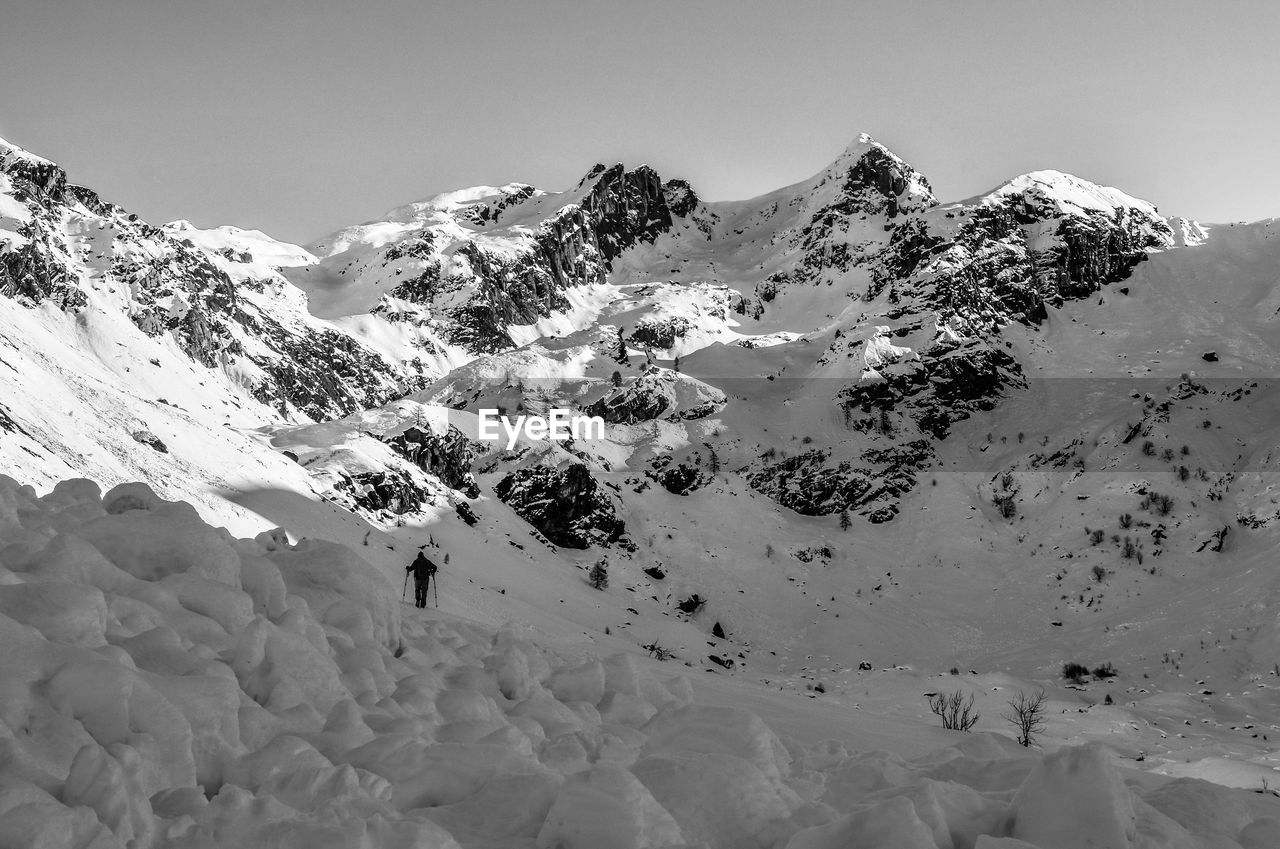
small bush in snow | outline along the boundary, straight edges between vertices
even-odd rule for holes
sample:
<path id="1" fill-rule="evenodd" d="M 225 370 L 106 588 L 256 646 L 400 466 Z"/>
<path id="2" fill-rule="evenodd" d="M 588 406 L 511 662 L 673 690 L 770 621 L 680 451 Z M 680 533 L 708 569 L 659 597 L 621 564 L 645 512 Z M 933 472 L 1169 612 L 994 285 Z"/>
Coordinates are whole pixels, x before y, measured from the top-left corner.
<path id="1" fill-rule="evenodd" d="M 648 651 L 650 657 L 654 658 L 660 661 L 665 661 L 670 659 L 675 655 L 672 651 L 662 646 L 655 641 L 641 646 Z"/>
<path id="2" fill-rule="evenodd" d="M 1018 735 L 1017 739 L 1019 744 L 1028 748 L 1044 727 L 1046 710 L 1045 706 L 1046 696 L 1042 689 L 1034 695 L 1019 691 L 1017 695 L 1009 701 L 1010 712 L 1002 715 L 1004 719 L 1014 726 Z"/>
<path id="3" fill-rule="evenodd" d="M 1081 664 L 1074 662 L 1065 662 L 1062 668 L 1062 677 L 1077 684 L 1082 682 L 1089 672 L 1088 668 Z"/>
<path id="4" fill-rule="evenodd" d="M 997 507 L 1002 518 L 1010 519 L 1017 515 L 1017 506 L 1012 495 L 998 495 L 993 498 L 993 502 Z"/>
<path id="5" fill-rule="evenodd" d="M 931 712 L 940 717 L 944 729 L 966 731 L 970 731 L 977 722 L 980 716 L 974 709 L 974 695 L 970 693 L 967 700 L 960 689 L 949 693 L 940 693 L 929 695 L 928 699 Z"/>

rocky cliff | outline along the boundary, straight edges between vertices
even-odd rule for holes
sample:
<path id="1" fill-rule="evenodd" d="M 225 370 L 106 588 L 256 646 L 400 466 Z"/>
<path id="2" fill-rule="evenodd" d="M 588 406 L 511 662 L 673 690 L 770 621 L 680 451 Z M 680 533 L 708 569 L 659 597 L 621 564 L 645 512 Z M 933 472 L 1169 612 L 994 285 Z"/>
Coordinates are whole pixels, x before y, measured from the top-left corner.
<path id="1" fill-rule="evenodd" d="M 195 364 L 220 373 L 256 400 L 285 416 L 306 416 L 318 421 L 382 403 L 414 386 L 414 378 L 353 337 L 308 315 L 303 296 L 267 264 L 256 260 L 248 249 L 215 251 L 196 243 L 200 232 L 154 227 L 84 188 L 72 185 L 57 165 L 0 142 L 0 190 L 6 199 L 0 224 L 0 294 L 32 310 L 47 302 L 69 314 L 98 310 L 123 311 L 141 334 L 171 339 Z"/>

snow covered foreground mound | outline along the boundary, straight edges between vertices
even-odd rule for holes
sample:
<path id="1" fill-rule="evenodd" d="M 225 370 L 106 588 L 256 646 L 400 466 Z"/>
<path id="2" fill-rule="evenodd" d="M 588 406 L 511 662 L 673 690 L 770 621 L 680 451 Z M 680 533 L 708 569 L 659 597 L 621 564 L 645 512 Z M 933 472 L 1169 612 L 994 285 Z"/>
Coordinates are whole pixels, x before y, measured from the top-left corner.
<path id="1" fill-rule="evenodd" d="M 187 503 L 161 501 L 143 484 L 120 485 L 103 496 L 92 481 L 65 481 L 44 497 L 0 475 L 0 845 L 32 847 L 554 847 L 899 848 L 1151 846 L 1273 847 L 1280 844 L 1280 820 L 1265 817 L 1272 799 L 1187 779 L 1171 781 L 1121 772 L 1101 746 L 1069 748 L 1042 758 L 994 735 L 967 735 L 959 746 L 909 761 L 882 752 L 855 753 L 836 742 L 810 747 L 777 737 L 759 718 L 739 709 L 693 705 L 688 680 L 656 678 L 636 656 L 571 657 L 529 643 L 513 626 L 494 631 L 429 614 L 402 619 L 398 585 L 344 546 L 314 540 L 290 544 L 280 531 L 241 541 L 203 522 Z"/>

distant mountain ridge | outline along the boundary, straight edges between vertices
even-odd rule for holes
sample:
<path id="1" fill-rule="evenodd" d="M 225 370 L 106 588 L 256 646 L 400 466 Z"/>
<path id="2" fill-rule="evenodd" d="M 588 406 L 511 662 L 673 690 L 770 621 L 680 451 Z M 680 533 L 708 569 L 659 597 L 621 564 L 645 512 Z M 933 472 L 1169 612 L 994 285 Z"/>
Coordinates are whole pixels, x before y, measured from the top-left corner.
<path id="1" fill-rule="evenodd" d="M 941 205 L 923 175 L 865 134 L 814 177 L 752 200 L 705 203 L 685 180 L 663 180 L 652 168 L 596 165 L 569 192 L 549 192 L 519 183 L 451 192 L 398 208 L 380 220 L 348 227 L 304 249 L 230 226 L 203 231 L 183 221 L 157 228 L 69 183 L 58 166 L 9 145 L 2 147 L 7 209 L 0 292 L 28 307 L 50 302 L 68 314 L 118 310 L 147 338 L 169 340 L 197 366 L 212 370 L 242 402 L 262 404 L 261 421 L 337 419 L 427 389 L 426 397 L 474 411 L 494 393 L 478 387 L 468 399 L 430 388 L 476 358 L 521 359 L 524 346 L 559 337 L 586 347 L 558 346 L 543 363 L 549 377 L 562 373 L 566 352 L 611 354 L 596 382 L 618 369 L 626 385 L 584 401 L 552 392 L 544 400 L 609 410 L 612 420 L 634 423 L 671 414 L 671 403 L 644 374 L 728 346 L 728 352 L 773 349 L 769 358 L 786 357 L 788 380 L 818 380 L 850 435 L 778 462 L 767 450 L 739 469 L 754 489 L 801 513 L 821 514 L 856 508 L 875 521 L 889 519 L 954 422 L 992 406 L 1004 387 L 1022 381 L 1021 365 L 999 342 L 1000 327 L 1042 322 L 1047 308 L 1124 278 L 1150 251 L 1174 245 L 1173 231 L 1150 204 L 1059 172 L 1033 172 L 970 201 Z M 769 370 L 745 352 L 730 374 L 765 380 Z M 695 369 L 693 377 L 729 376 Z"/>

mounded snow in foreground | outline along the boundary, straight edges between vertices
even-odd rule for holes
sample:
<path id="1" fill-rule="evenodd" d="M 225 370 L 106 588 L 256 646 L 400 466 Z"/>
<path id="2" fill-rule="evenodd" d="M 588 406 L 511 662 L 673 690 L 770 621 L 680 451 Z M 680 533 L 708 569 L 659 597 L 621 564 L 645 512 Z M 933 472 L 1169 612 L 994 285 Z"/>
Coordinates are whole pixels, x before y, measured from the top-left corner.
<path id="1" fill-rule="evenodd" d="M 401 606 L 400 587 L 344 546 L 307 540 L 293 544 L 279 531 L 242 541 L 204 523 L 189 504 L 161 501 L 143 484 L 120 485 L 103 496 L 92 481 L 66 481 L 46 495 L 0 478 L 0 847 L 516 847 L 600 849 L 643 847 L 976 849 L 1196 846 L 1259 848 L 1280 846 L 1280 807 L 1273 798 L 1188 779 L 1169 780 L 1124 772 L 1098 744 L 1040 755 L 997 735 L 957 735 L 957 745 L 911 761 L 883 752 L 854 752 L 838 741 L 810 747 L 782 739 L 746 710 L 692 705 L 688 680 L 652 674 L 655 664 L 632 655 L 570 656 L 530 643 L 513 625 L 496 630 Z"/>

